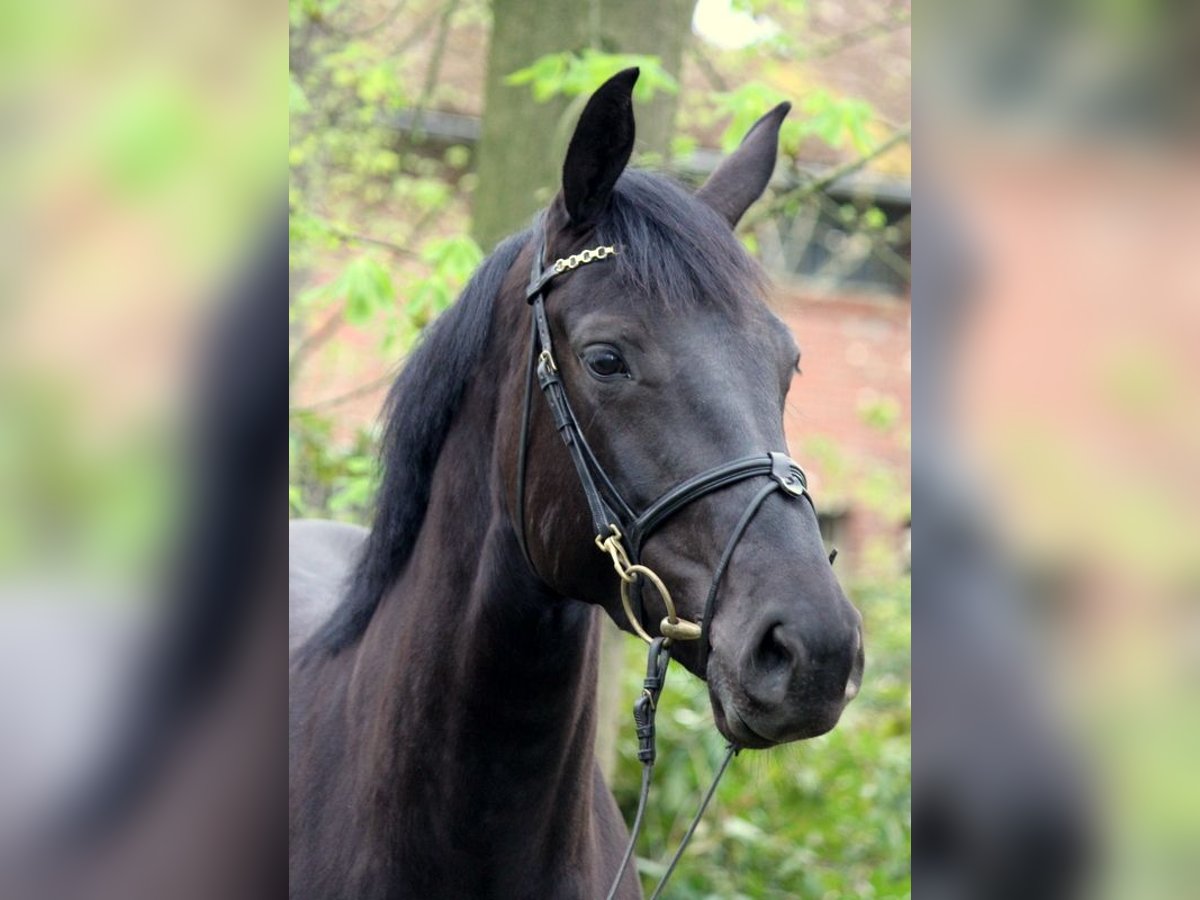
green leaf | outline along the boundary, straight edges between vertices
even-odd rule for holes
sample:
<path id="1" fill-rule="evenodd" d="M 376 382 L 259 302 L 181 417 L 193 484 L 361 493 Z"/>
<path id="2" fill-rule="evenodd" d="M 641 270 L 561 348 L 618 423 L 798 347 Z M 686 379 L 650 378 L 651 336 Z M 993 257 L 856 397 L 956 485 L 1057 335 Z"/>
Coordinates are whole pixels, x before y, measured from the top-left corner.
<path id="1" fill-rule="evenodd" d="M 864 423 L 877 430 L 887 433 L 898 421 L 901 413 L 900 404 L 891 396 L 872 395 L 860 401 L 857 412 Z"/>
<path id="2" fill-rule="evenodd" d="M 374 108 L 396 108 L 403 99 L 401 88 L 392 63 L 387 61 L 368 68 L 361 74 L 357 87 L 357 95 L 362 102 Z"/>
<path id="3" fill-rule="evenodd" d="M 723 822 L 723 831 L 729 836 L 740 842 L 750 844 L 760 843 L 764 841 L 765 835 L 761 829 L 745 819 L 734 817 L 730 817 Z"/>
<path id="4" fill-rule="evenodd" d="M 840 150 L 849 144 L 859 155 L 869 152 L 872 146 L 868 131 L 869 126 L 875 118 L 874 108 L 867 102 L 859 99 L 838 97 L 825 90 L 817 90 L 805 97 L 800 105 L 802 116 L 800 122 L 802 133 L 815 136 L 830 146 Z"/>
<path id="5" fill-rule="evenodd" d="M 365 325 L 377 312 L 393 304 L 395 300 L 395 290 L 388 270 L 372 257 L 363 255 L 357 258 L 350 263 L 330 289 L 345 297 L 345 318 L 348 323 L 357 326 Z"/>
<path id="6" fill-rule="evenodd" d="M 721 138 L 722 150 L 727 153 L 735 149 L 753 124 L 770 109 L 785 99 L 778 91 L 760 82 L 751 81 L 732 91 L 715 95 L 714 100 L 718 113 L 730 117 L 729 123 Z"/>
<path id="7" fill-rule="evenodd" d="M 660 92 L 675 95 L 680 87 L 673 75 L 663 67 L 659 58 L 653 55 L 603 52 L 589 48 L 579 53 L 563 52 L 550 54 L 540 57 L 528 66 L 511 73 L 505 79 L 505 83 L 512 85 L 529 85 L 534 99 L 540 103 L 557 96 L 574 97 L 590 93 L 618 71 L 635 66 L 641 70 L 633 95 L 640 103 L 651 100 Z"/>
<path id="8" fill-rule="evenodd" d="M 461 145 L 453 145 L 447 149 L 443 155 L 443 159 L 446 165 L 454 169 L 462 169 L 466 168 L 470 161 L 471 154 L 468 147 Z"/>
<path id="9" fill-rule="evenodd" d="M 881 229 L 886 225 L 887 221 L 886 214 L 877 207 L 873 206 L 865 211 L 862 217 L 862 222 L 867 229 L 877 230 Z"/>
<path id="10" fill-rule="evenodd" d="M 344 511 L 351 508 L 365 506 L 371 498 L 373 490 L 373 479 L 365 476 L 348 479 L 341 488 L 336 491 L 329 502 L 330 509 L 334 511 Z"/>
<path id="11" fill-rule="evenodd" d="M 696 151 L 698 144 L 695 138 L 688 135 L 677 135 L 671 139 L 671 156 L 677 159 L 684 159 L 690 156 Z"/>
<path id="12" fill-rule="evenodd" d="M 406 309 L 411 325 L 418 331 L 426 326 L 436 314 L 450 305 L 453 295 L 445 280 L 434 276 L 417 282 Z"/>
<path id="13" fill-rule="evenodd" d="M 412 197 L 422 211 L 427 212 L 438 209 L 447 203 L 451 195 L 451 188 L 446 182 L 430 178 L 424 178 L 416 181 L 412 186 Z"/>
<path id="14" fill-rule="evenodd" d="M 429 240 L 422 249 L 422 258 L 433 266 L 436 274 L 457 284 L 464 283 L 483 259 L 483 252 L 476 242 L 468 235 Z"/>
<path id="15" fill-rule="evenodd" d="M 311 105 L 302 87 L 294 78 L 289 76 L 289 114 L 294 115 L 304 114 L 311 111 Z"/>

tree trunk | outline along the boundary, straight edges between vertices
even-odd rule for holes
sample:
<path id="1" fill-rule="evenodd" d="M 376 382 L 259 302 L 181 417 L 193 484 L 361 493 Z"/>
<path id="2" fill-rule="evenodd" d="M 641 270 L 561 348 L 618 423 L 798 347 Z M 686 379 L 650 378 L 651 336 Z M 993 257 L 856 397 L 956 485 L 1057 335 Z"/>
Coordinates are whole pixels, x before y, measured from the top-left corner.
<path id="1" fill-rule="evenodd" d="M 538 105 L 533 99 L 528 85 L 506 85 L 505 77 L 546 54 L 594 48 L 607 52 L 656 54 L 667 71 L 679 78 L 695 0 L 661 0 L 652 4 L 641 0 L 493 0 L 493 25 L 485 88 L 485 108 L 477 165 L 479 180 L 474 202 L 472 235 L 487 252 L 506 235 L 527 225 L 533 214 L 548 202 L 558 188 L 567 143 L 584 97 L 573 101 L 558 96 Z M 636 105 L 638 139 L 636 151 L 668 155 L 678 96 L 657 92 L 652 102 Z"/>

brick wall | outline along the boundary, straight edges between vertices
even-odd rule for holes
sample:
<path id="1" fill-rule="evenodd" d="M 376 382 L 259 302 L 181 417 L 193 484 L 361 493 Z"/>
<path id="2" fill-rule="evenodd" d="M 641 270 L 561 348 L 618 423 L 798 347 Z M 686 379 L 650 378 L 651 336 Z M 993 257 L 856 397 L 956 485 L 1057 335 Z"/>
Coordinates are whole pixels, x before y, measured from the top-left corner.
<path id="1" fill-rule="evenodd" d="M 910 375 L 911 363 L 909 298 L 815 294 L 793 284 L 779 284 L 770 303 L 792 330 L 802 350 L 801 373 L 795 376 L 785 415 L 785 428 L 792 453 L 808 471 L 818 510 L 844 513 L 835 542 L 841 554 L 839 565 L 854 569 L 866 561 L 868 548 L 873 542 L 899 549 L 904 539 L 902 515 L 909 489 L 909 449 L 911 429 Z"/>

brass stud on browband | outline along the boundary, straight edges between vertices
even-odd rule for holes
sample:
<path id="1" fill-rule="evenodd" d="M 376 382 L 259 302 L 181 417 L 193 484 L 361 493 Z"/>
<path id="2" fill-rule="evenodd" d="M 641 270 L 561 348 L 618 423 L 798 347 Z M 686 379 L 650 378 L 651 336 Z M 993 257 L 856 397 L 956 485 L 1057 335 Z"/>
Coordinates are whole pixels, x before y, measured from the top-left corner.
<path id="1" fill-rule="evenodd" d="M 604 259 L 617 253 L 614 246 L 609 245 L 588 249 L 564 258 L 557 259 L 552 265 L 552 269 L 556 274 L 575 269 L 580 265 Z"/>

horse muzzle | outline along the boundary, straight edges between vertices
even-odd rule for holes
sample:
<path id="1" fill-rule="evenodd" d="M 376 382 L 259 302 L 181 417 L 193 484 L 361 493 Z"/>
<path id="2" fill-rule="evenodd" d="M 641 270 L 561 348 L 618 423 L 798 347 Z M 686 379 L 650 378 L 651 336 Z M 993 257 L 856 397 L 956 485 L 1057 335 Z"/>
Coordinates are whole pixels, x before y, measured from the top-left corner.
<path id="1" fill-rule="evenodd" d="M 733 659 L 723 659 L 719 650 L 714 650 L 708 671 L 710 691 L 716 725 L 725 737 L 742 747 L 759 748 L 815 737 L 833 729 L 847 704 L 857 696 L 863 679 L 864 655 L 861 625 L 855 612 L 855 621 L 848 632 L 835 638 L 828 634 L 808 635 L 795 623 L 768 619 Z"/>

